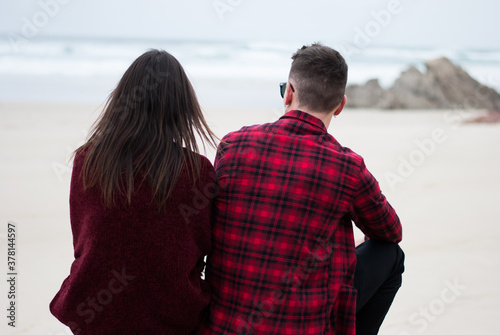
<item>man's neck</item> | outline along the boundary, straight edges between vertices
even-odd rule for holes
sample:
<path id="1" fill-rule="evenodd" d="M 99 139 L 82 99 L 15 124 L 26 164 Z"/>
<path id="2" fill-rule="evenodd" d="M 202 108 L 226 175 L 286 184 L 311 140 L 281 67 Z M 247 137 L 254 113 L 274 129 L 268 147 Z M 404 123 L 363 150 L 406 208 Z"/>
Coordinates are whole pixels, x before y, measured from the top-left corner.
<path id="1" fill-rule="evenodd" d="M 292 110 L 299 110 L 315 117 L 322 121 L 325 126 L 326 129 L 328 129 L 332 118 L 334 113 L 333 112 L 329 113 L 325 113 L 313 112 L 309 110 L 295 106 L 295 107 L 290 106 L 285 109 L 285 113 L 287 113 Z"/>

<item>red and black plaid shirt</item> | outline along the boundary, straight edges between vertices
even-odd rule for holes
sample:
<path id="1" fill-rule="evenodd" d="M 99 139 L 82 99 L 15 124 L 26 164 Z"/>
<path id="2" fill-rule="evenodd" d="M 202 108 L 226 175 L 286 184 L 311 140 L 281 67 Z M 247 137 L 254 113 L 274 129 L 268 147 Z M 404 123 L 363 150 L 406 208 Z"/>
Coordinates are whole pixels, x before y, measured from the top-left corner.
<path id="1" fill-rule="evenodd" d="M 220 190 L 215 202 L 216 212 L 213 228 L 213 251 L 208 258 L 207 278 L 213 289 L 210 316 L 200 333 L 207 334 L 355 334 L 355 312 L 356 292 L 352 285 L 356 260 L 351 219 L 368 237 L 397 242 L 401 241 L 402 231 L 398 216 L 382 194 L 376 180 L 366 169 L 363 159 L 349 149 L 343 147 L 330 135 L 321 120 L 300 111 L 290 111 L 274 123 L 247 127 L 227 135 L 222 140 L 215 163 Z"/>

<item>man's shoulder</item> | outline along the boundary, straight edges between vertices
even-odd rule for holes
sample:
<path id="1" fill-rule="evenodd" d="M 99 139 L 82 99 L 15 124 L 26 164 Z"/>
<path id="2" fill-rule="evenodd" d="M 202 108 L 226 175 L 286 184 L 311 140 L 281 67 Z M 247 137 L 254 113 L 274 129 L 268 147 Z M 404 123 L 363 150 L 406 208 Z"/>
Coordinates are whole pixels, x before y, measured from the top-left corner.
<path id="1" fill-rule="evenodd" d="M 327 145 L 328 149 L 334 151 L 336 156 L 341 156 L 341 160 L 348 162 L 355 165 L 359 165 L 364 164 L 363 162 L 364 160 L 362 156 L 358 154 L 348 147 L 346 147 L 339 143 L 336 138 L 329 134 L 327 136 L 326 147 Z"/>
<path id="2" fill-rule="evenodd" d="M 330 146 L 339 152 L 352 157 L 353 158 L 357 160 L 362 159 L 360 160 L 364 159 L 358 154 L 348 147 L 344 146 L 337 141 L 337 139 L 330 134 L 328 134 L 328 141 L 327 141 L 329 145 Z"/>
<path id="3" fill-rule="evenodd" d="M 262 133 L 266 132 L 266 130 L 271 124 L 272 123 L 267 123 L 265 124 L 258 124 L 249 126 L 245 126 L 241 128 L 240 129 L 229 133 L 222 138 L 222 142 L 227 142 L 248 136 L 257 136 Z"/>
<path id="4" fill-rule="evenodd" d="M 282 135 L 279 130 L 283 125 L 278 121 L 270 123 L 258 124 L 249 126 L 245 126 L 235 131 L 229 133 L 222 138 L 222 143 L 228 144 L 246 140 L 261 139 L 265 134 L 277 132 Z M 362 163 L 364 158 L 348 147 L 343 146 L 335 137 L 328 133 L 325 133 L 318 141 L 314 141 L 316 146 L 322 147 L 340 154 L 352 162 Z M 287 136 L 292 138 L 299 139 L 301 136 L 293 136 L 293 134 L 288 134 Z"/>

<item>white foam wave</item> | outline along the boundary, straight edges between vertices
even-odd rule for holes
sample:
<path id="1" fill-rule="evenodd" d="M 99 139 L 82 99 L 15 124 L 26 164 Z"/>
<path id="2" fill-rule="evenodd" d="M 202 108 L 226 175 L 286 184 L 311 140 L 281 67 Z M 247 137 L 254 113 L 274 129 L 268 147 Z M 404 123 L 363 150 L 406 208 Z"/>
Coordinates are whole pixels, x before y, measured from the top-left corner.
<path id="1" fill-rule="evenodd" d="M 2 75 L 13 76 L 44 76 L 61 75 L 70 77 L 87 78 L 100 75 L 118 77 L 124 72 L 134 59 L 148 49 L 153 48 L 165 49 L 177 57 L 192 77 L 201 78 L 230 80 L 236 78 L 279 82 L 286 80 L 291 60 L 290 55 L 297 50 L 297 45 L 289 42 L 278 43 L 266 41 L 240 42 L 208 41 L 138 41 L 67 39 L 48 39 L 38 38 L 20 46 L 16 51 L 5 37 L 0 42 L 0 81 Z M 427 60 L 444 56 L 461 65 L 475 77 L 496 88 L 500 88 L 500 50 L 469 50 L 461 51 L 445 49 L 369 47 L 347 57 L 349 65 L 349 83 L 362 83 L 369 79 L 378 78 L 382 86 L 390 86 L 400 73 L 410 65 L 414 65 L 423 70 L 423 63 Z"/>

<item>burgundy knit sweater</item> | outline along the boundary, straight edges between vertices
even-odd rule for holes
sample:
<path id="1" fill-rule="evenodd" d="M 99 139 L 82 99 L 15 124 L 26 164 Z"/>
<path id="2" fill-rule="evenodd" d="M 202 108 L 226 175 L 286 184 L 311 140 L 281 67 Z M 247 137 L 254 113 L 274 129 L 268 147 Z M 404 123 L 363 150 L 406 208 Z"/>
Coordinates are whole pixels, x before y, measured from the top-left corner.
<path id="1" fill-rule="evenodd" d="M 81 172 L 84 156 L 77 154 L 74 163 L 70 195 L 70 212 L 75 258 L 68 277 L 63 282 L 61 288 L 50 304 L 51 313 L 71 328 L 74 334 L 134 334 L 188 334 L 196 329 L 210 300 L 209 285 L 199 276 L 203 265 L 203 257 L 211 251 L 210 225 L 212 202 L 215 190 L 215 172 L 209 160 L 202 156 L 201 175 L 194 186 L 187 169 L 181 173 L 174 190 L 168 201 L 166 212 L 159 215 L 150 186 L 145 183 L 141 186 L 137 185 L 130 205 L 120 205 L 108 210 L 103 204 L 102 195 L 98 187 L 83 191 Z"/>

